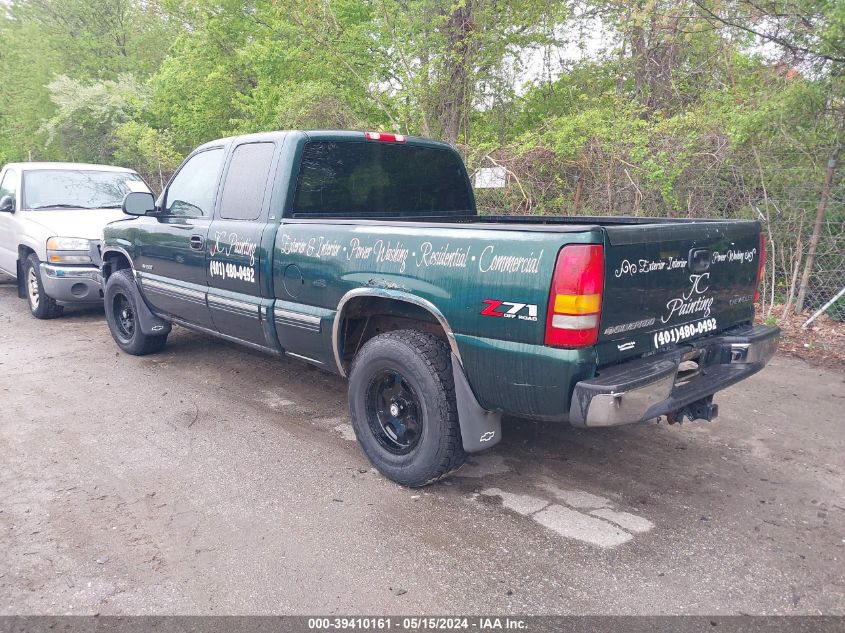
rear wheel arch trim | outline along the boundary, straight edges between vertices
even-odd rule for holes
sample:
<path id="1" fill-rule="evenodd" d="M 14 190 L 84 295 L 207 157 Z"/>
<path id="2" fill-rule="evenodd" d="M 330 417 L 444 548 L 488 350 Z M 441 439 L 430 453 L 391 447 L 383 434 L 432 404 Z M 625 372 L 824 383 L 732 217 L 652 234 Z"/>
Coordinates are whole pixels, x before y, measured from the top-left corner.
<path id="1" fill-rule="evenodd" d="M 432 315 L 445 332 L 450 349 L 456 359 L 463 365 L 460 353 L 454 333 L 442 312 L 431 302 L 415 295 L 405 292 L 383 288 L 356 288 L 346 293 L 341 299 L 337 306 L 332 329 L 332 344 L 335 362 L 341 376 L 348 377 L 348 373 L 344 367 L 341 352 L 340 329 L 344 319 L 344 312 L 347 305 L 353 299 L 369 297 L 393 300 L 412 304 L 422 308 Z"/>

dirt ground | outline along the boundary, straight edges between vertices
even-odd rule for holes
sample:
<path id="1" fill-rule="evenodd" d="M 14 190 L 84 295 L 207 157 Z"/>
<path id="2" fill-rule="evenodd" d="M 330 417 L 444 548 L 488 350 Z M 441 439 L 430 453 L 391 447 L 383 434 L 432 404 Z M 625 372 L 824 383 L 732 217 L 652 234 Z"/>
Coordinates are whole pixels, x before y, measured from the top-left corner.
<path id="1" fill-rule="evenodd" d="M 359 451 L 347 421 L 345 381 L 290 360 L 276 360 L 177 328 L 163 353 L 139 359 L 117 352 L 99 310 L 71 311 L 57 321 L 35 321 L 7 279 L 0 282 L 0 614 L 456 614 L 845 614 L 845 375 L 778 355 L 765 371 L 718 396 L 721 416 L 716 422 L 670 426 L 656 424 L 591 431 L 507 419 L 503 442 L 444 482 L 416 491 L 395 486 L 374 472 Z"/>
<path id="2" fill-rule="evenodd" d="M 802 327 L 810 318 L 810 314 L 782 316 L 782 307 L 777 305 L 773 313 L 778 316 L 775 324 L 781 328 L 781 338 L 779 349 L 781 353 L 805 360 L 815 366 L 820 366 L 845 372 L 845 323 L 836 320 L 825 315 L 821 315 L 806 328 Z"/>

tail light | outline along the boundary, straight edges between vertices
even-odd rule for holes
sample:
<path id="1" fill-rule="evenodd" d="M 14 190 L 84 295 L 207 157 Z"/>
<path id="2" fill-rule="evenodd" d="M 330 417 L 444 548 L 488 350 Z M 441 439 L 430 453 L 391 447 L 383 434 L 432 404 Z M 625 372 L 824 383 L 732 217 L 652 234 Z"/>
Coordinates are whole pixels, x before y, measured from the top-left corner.
<path id="1" fill-rule="evenodd" d="M 551 284 L 546 323 L 545 344 L 554 347 L 572 348 L 593 346 L 596 342 L 598 336 L 604 277 L 604 254 L 602 245 L 592 244 L 574 244 L 563 247 L 558 255 Z"/>
<path id="2" fill-rule="evenodd" d="M 760 254 L 757 277 L 753 300 L 754 304 L 758 302 L 760 295 L 760 287 L 765 268 L 766 254 L 766 240 L 765 236 L 761 231 L 759 238 Z"/>
<path id="3" fill-rule="evenodd" d="M 399 134 L 386 133 L 378 132 L 365 132 L 365 136 L 366 140 L 387 142 L 406 143 L 406 136 Z"/>

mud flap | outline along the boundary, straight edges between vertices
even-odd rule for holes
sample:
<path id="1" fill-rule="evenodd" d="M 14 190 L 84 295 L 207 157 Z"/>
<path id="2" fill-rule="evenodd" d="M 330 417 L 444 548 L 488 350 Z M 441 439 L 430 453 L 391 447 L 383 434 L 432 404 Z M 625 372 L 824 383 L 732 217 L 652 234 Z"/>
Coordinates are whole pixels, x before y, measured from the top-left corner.
<path id="1" fill-rule="evenodd" d="M 139 325 L 142 333 L 149 336 L 158 336 L 170 333 L 172 327 L 171 323 L 155 315 L 149 308 L 139 290 L 137 283 L 132 284 Z"/>
<path id="2" fill-rule="evenodd" d="M 26 299 L 27 297 L 25 286 L 25 281 L 23 277 L 23 265 L 21 260 L 17 260 L 16 263 L 17 287 L 18 297 L 22 299 Z"/>
<path id="3" fill-rule="evenodd" d="M 497 444 L 501 439 L 501 413 L 486 410 L 478 403 L 463 371 L 460 361 L 452 353 L 452 364 L 458 413 L 464 451 L 468 453 L 473 453 L 488 449 Z"/>

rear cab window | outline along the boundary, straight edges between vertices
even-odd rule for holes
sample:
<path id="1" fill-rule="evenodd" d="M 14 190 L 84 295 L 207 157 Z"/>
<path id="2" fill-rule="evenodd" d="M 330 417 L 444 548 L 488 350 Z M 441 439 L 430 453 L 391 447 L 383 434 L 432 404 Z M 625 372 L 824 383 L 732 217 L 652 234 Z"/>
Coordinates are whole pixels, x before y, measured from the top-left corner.
<path id="1" fill-rule="evenodd" d="M 270 173 L 270 169 L 275 148 L 275 142 L 257 142 L 239 145 L 233 152 L 222 193 L 220 208 L 220 219 L 254 221 L 259 219 L 262 211 L 266 186 Z"/>
<path id="2" fill-rule="evenodd" d="M 385 217 L 390 216 L 447 216 L 474 215 L 474 200 L 462 161 L 456 153 L 448 149 L 409 144 L 357 141 L 308 141 L 304 147 L 296 187 L 293 209 L 293 217 L 324 216 Z"/>

